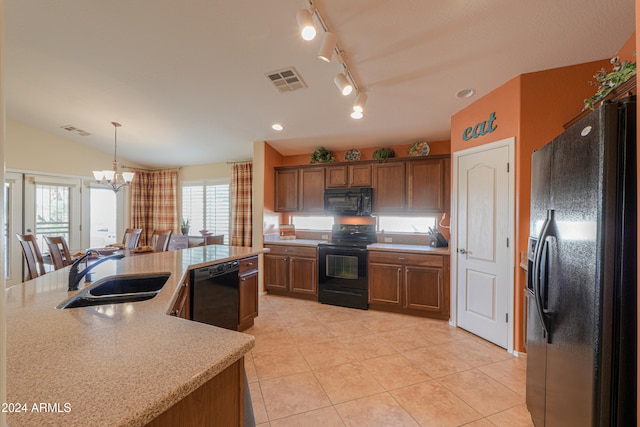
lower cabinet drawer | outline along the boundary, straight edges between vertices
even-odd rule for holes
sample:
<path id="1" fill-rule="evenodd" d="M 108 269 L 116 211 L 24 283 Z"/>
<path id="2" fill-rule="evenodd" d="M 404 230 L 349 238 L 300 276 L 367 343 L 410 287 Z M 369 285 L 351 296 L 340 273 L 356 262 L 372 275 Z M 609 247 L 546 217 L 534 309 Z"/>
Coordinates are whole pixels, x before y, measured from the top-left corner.
<path id="1" fill-rule="evenodd" d="M 371 262 L 395 264 L 401 264 L 421 266 L 427 266 L 440 267 L 444 266 L 443 255 L 418 254 L 414 253 L 389 252 L 377 251 L 369 251 L 369 261 Z"/>

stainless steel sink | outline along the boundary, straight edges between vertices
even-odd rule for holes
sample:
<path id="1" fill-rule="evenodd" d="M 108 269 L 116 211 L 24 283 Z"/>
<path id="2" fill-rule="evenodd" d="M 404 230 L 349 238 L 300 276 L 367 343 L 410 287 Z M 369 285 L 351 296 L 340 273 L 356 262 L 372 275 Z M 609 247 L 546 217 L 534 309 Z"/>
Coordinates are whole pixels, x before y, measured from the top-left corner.
<path id="1" fill-rule="evenodd" d="M 148 300 L 156 296 L 160 291 L 170 276 L 170 272 L 159 272 L 161 273 L 119 275 L 107 277 L 99 280 L 90 286 L 83 289 L 61 303 L 56 308 L 61 309 L 132 302 Z"/>

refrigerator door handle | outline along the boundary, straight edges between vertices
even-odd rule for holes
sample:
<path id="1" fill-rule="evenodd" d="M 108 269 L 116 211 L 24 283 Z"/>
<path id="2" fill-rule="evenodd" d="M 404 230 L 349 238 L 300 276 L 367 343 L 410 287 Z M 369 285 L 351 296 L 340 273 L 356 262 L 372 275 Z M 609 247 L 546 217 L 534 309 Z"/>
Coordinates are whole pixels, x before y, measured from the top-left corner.
<path id="1" fill-rule="evenodd" d="M 548 282 L 547 265 L 549 238 L 555 237 L 551 234 L 553 229 L 552 224 L 554 220 L 554 210 L 547 210 L 547 216 L 540 235 L 534 256 L 533 284 L 537 311 L 539 315 L 548 343 L 551 343 L 551 324 L 549 316 L 547 315 L 548 311 L 543 298 L 542 292 L 545 292 L 546 297 L 548 290 Z"/>

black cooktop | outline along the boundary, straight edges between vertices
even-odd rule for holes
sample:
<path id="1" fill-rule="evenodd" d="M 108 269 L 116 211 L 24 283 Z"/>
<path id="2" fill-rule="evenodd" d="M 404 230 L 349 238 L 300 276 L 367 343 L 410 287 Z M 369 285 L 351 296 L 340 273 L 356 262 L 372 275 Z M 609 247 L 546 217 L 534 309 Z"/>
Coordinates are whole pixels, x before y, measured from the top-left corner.
<path id="1" fill-rule="evenodd" d="M 332 237 L 328 244 L 331 245 L 358 246 L 364 246 L 377 242 L 375 225 L 365 224 L 334 224 L 332 227 Z"/>

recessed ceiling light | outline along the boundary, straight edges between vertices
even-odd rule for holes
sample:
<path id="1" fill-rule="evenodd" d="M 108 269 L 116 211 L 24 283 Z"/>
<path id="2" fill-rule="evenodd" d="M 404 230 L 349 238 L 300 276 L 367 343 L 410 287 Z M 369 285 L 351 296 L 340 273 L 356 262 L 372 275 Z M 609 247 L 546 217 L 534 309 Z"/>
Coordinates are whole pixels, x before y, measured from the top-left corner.
<path id="1" fill-rule="evenodd" d="M 463 98 L 461 99 L 473 97 L 472 96 L 475 94 L 475 89 L 471 88 L 465 88 L 467 89 L 462 89 L 457 92 L 456 95 L 459 98 Z"/>
<path id="2" fill-rule="evenodd" d="M 275 123 L 271 126 L 273 130 L 280 131 L 284 130 L 283 129 L 283 126 L 279 123 Z"/>

